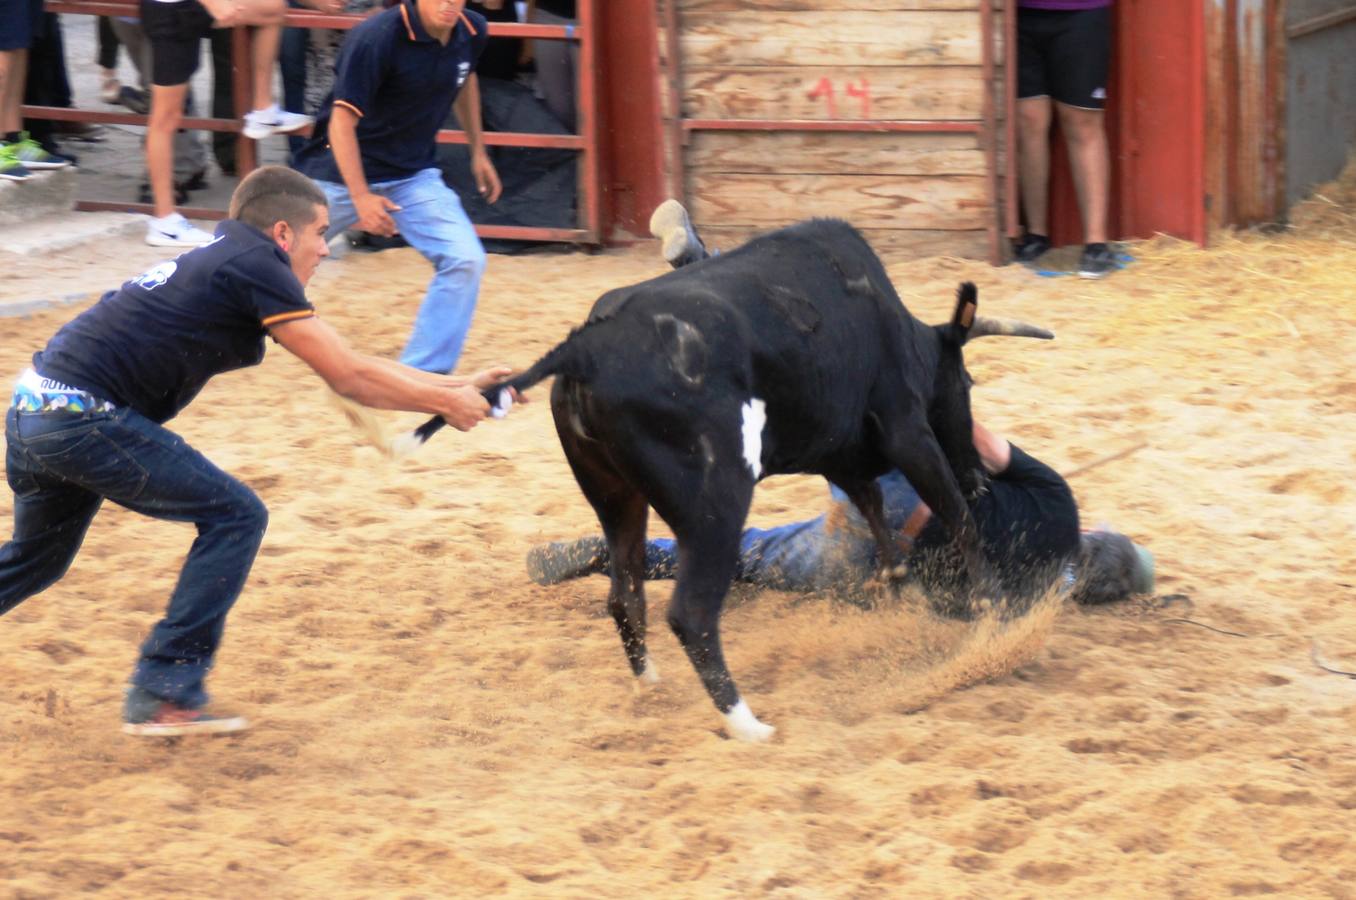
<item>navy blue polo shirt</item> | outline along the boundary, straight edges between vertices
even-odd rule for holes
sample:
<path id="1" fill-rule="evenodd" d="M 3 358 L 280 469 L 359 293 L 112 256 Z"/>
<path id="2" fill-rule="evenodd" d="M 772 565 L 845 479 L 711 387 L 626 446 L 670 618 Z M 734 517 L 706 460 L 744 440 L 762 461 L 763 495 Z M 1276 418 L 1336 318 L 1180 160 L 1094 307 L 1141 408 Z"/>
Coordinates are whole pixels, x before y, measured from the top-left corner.
<path id="1" fill-rule="evenodd" d="M 356 132 L 366 179 L 373 183 L 407 178 L 436 165 L 436 133 L 447 120 L 454 101 L 489 40 L 486 20 L 476 12 L 464 11 L 445 46 L 425 31 L 413 0 L 406 0 L 362 22 L 350 31 L 337 58 L 334 87 L 321 108 L 311 138 L 295 156 L 294 167 L 316 180 L 343 183 L 330 148 L 328 130 L 333 108 L 341 105 L 360 116 Z"/>
<path id="2" fill-rule="evenodd" d="M 158 265 L 103 296 L 100 301 L 61 328 L 44 349 L 32 357 L 38 374 L 88 391 L 120 406 L 129 406 L 153 421 L 164 423 L 189 404 L 212 375 L 261 363 L 265 350 L 264 338 L 270 326 L 316 315 L 290 265 L 287 254 L 263 232 L 236 220 L 225 220 L 216 229 L 216 241 Z"/>

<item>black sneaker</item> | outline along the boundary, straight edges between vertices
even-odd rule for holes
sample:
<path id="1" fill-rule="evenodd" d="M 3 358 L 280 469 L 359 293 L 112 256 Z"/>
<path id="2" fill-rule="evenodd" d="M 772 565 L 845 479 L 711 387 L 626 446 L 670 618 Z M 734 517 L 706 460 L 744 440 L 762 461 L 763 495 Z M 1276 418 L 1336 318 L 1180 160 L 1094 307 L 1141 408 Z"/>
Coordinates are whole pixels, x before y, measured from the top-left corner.
<path id="1" fill-rule="evenodd" d="M 1047 236 L 1031 233 L 1026 233 L 1013 246 L 1014 255 L 1017 261 L 1023 263 L 1032 263 L 1051 249 L 1051 242 Z"/>
<path id="2" fill-rule="evenodd" d="M 1080 259 L 1078 273 L 1080 277 L 1087 279 L 1100 279 L 1110 274 L 1120 267 L 1113 252 L 1106 243 L 1088 243 L 1085 247 Z"/>
<path id="3" fill-rule="evenodd" d="M 124 84 L 119 90 L 116 102 L 139 115 L 149 115 L 150 101 L 148 92 Z"/>
<path id="4" fill-rule="evenodd" d="M 149 183 L 143 181 L 138 188 L 138 202 L 145 204 L 153 204 L 153 194 Z M 186 204 L 189 200 L 189 194 L 184 185 L 177 182 L 174 184 L 175 206 L 181 206 Z"/>
<path id="5" fill-rule="evenodd" d="M 186 178 L 175 182 L 176 188 L 182 189 L 186 191 L 195 191 L 204 189 L 208 187 L 205 169 L 199 169 Z"/>
<path id="6" fill-rule="evenodd" d="M 608 545 L 602 537 L 588 537 L 573 541 L 557 542 L 538 545 L 528 551 L 526 562 L 527 572 L 532 581 L 540 585 L 549 585 L 606 571 L 609 557 Z"/>

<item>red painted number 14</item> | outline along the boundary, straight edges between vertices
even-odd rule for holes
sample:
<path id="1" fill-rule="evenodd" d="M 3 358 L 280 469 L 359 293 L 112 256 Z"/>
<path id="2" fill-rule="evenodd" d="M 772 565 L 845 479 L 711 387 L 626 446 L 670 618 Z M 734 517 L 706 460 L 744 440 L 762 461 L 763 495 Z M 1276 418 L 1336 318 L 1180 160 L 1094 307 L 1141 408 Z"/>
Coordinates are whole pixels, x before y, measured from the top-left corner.
<path id="1" fill-rule="evenodd" d="M 833 82 L 828 78 L 822 78 L 808 94 L 809 99 L 816 99 L 823 98 L 829 118 L 838 118 L 835 88 Z M 858 98 L 861 104 L 860 119 L 870 119 L 870 94 L 868 81 L 863 78 L 856 81 L 849 81 L 844 84 L 845 93 L 850 98 Z"/>

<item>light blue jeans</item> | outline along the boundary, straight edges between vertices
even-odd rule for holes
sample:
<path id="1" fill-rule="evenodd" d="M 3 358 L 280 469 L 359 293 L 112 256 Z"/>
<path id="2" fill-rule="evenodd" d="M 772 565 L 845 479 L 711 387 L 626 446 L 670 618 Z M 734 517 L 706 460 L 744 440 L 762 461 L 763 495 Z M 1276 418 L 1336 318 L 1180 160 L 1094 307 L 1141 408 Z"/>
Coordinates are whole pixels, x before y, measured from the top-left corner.
<path id="1" fill-rule="evenodd" d="M 405 240 L 434 265 L 435 273 L 419 311 L 410 338 L 399 360 L 404 364 L 430 372 L 447 373 L 455 369 L 469 331 L 486 262 L 485 251 L 455 192 L 446 186 L 438 169 L 429 167 L 408 178 L 371 184 L 371 191 L 396 203 L 401 209 L 390 213 Z M 330 228 L 326 236 L 328 240 L 355 225 L 358 219 L 345 184 L 320 181 L 329 203 Z"/>
<path id="2" fill-rule="evenodd" d="M 742 532 L 736 580 L 772 589 L 793 592 L 811 592 L 834 589 L 843 590 L 859 587 L 873 575 L 877 564 L 877 548 L 864 518 L 844 493 L 831 485 L 833 512 L 808 520 L 768 529 L 748 528 Z M 876 480 L 882 489 L 886 527 L 892 531 L 900 530 L 921 499 L 901 473 L 894 471 Z M 670 539 L 653 539 L 647 542 L 646 579 L 673 578 L 677 567 L 677 543 Z"/>

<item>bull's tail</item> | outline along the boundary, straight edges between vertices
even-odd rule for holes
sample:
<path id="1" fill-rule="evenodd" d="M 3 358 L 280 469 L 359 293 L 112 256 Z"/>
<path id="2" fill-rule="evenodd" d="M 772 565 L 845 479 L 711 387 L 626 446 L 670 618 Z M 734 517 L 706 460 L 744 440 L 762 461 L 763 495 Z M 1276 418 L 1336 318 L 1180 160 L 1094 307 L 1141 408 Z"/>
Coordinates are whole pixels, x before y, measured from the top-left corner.
<path id="1" fill-rule="evenodd" d="M 569 337 L 550 351 L 527 370 L 481 391 L 482 395 L 491 406 L 491 417 L 503 418 L 512 407 L 512 391 L 525 391 L 551 376 L 563 374 L 584 380 L 590 379 L 593 371 L 591 359 L 584 351 L 580 337 L 586 326 L 582 326 L 571 333 Z M 447 423 L 441 416 L 434 416 L 410 433 L 398 436 L 391 444 L 392 455 L 399 457 L 414 453 Z"/>

